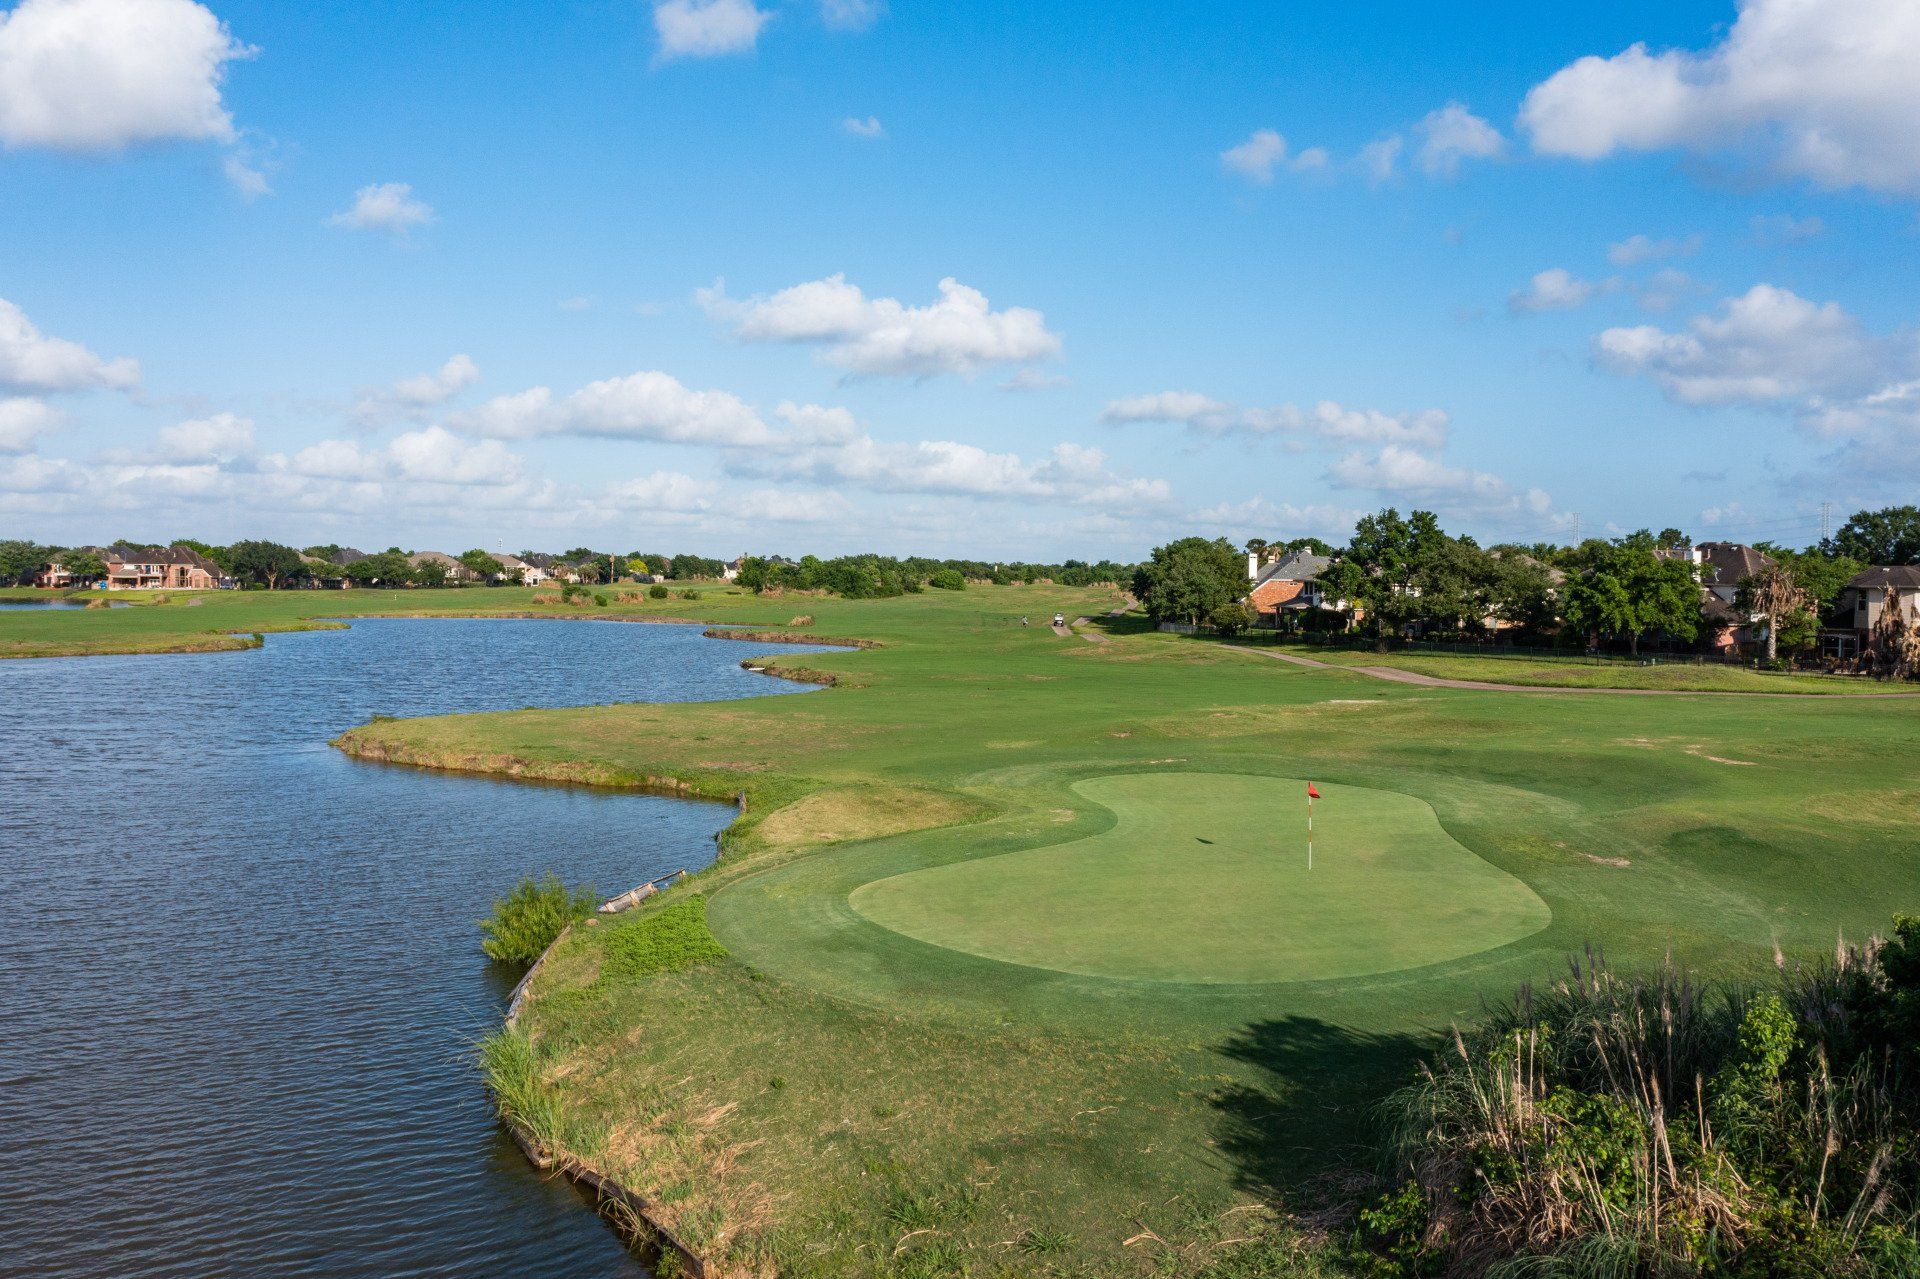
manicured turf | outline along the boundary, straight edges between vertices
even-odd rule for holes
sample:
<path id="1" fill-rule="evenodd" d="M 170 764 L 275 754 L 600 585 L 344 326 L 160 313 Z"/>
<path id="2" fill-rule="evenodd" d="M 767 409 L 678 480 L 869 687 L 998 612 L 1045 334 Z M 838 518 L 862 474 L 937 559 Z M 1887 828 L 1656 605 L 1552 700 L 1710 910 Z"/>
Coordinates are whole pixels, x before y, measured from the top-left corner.
<path id="1" fill-rule="evenodd" d="M 1326 785 L 1319 803 L 1314 867 L 1306 866 L 1303 780 L 1198 773 L 1118 775 L 1077 782 L 1074 792 L 1113 813 L 1115 824 L 1099 834 L 1066 843 L 963 861 L 877 880 L 854 890 L 852 908 L 870 920 L 919 940 L 997 960 L 1093 976 L 1199 983 L 1254 983 L 1325 979 L 1380 973 L 1458 958 L 1504 945 L 1545 927 L 1550 911 L 1523 883 L 1472 854 L 1441 830 L 1430 806 L 1410 796 L 1364 787 Z"/>

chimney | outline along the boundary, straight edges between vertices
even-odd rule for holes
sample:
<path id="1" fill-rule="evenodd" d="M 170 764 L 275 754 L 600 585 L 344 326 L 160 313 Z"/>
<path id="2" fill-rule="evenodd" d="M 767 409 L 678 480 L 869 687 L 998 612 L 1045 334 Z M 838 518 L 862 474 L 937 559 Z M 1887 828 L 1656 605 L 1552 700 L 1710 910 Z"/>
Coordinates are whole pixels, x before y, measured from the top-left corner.
<path id="1" fill-rule="evenodd" d="M 1256 553 L 1249 551 L 1247 557 L 1248 578 L 1250 582 L 1257 580 L 1259 572 L 1259 559 Z"/>

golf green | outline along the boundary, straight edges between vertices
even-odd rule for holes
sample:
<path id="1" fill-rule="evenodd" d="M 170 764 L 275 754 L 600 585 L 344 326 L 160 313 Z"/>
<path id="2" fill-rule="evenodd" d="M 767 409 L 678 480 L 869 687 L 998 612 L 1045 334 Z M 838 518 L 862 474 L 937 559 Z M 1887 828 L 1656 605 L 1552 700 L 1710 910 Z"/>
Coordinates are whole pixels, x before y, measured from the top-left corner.
<path id="1" fill-rule="evenodd" d="M 874 923 L 924 942 L 1005 962 L 1088 976 L 1179 982 L 1238 984 L 1355 977 L 1453 960 L 1516 941 L 1547 926 L 1551 911 L 1529 887 L 1480 858 L 1446 834 L 1429 805 L 1407 794 L 1323 783 L 1315 811 L 1314 863 L 1306 865 L 1304 780 L 1226 774 L 1172 773 L 1107 776 L 1078 782 L 1075 791 L 1115 814 L 1110 830 L 1072 842 L 943 865 L 872 881 L 850 894 L 852 908 Z"/>

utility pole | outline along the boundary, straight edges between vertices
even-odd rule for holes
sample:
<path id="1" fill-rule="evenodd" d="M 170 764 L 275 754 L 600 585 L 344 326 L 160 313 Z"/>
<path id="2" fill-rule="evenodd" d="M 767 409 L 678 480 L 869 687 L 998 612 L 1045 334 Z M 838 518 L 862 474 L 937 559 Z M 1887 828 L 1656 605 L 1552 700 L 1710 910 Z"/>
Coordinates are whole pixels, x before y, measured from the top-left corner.
<path id="1" fill-rule="evenodd" d="M 1582 516 L 1576 511 L 1571 517 L 1571 523 L 1574 547 L 1578 547 L 1582 541 Z"/>
<path id="2" fill-rule="evenodd" d="M 1830 538 L 1830 531 L 1831 501 L 1822 501 L 1820 505 L 1820 518 L 1821 540 L 1823 546 Z"/>

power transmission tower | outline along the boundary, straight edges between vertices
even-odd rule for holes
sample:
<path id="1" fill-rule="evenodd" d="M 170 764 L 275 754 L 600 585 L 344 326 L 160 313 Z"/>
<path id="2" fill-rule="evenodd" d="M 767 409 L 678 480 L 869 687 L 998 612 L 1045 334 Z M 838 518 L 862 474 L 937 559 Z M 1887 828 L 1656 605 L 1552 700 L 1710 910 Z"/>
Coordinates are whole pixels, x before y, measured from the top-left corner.
<path id="1" fill-rule="evenodd" d="M 1823 501 L 1820 505 L 1820 516 L 1821 541 L 1824 545 L 1830 538 L 1831 501 Z"/>

